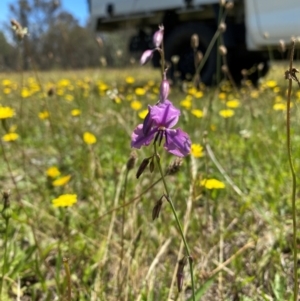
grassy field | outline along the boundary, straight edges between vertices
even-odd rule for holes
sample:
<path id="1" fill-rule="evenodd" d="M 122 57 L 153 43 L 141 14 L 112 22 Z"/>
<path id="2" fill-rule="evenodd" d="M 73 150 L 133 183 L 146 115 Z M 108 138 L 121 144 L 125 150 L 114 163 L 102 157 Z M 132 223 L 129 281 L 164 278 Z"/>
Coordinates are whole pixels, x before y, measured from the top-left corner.
<path id="1" fill-rule="evenodd" d="M 127 170 L 126 165 L 131 155 L 131 133 L 144 117 L 148 104 L 153 105 L 158 101 L 160 76 L 158 71 L 143 67 L 124 70 L 103 69 L 96 71 L 33 73 L 0 75 L 1 159 L 0 172 L 3 197 L 0 222 L 1 240 L 1 283 L 0 292 L 2 300 L 187 300 L 191 293 L 191 281 L 188 268 L 183 269 L 185 276 L 182 292 L 178 293 L 176 282 L 177 264 L 185 251 L 169 205 L 164 201 L 158 220 L 152 221 L 152 209 L 164 193 L 164 187 L 156 165 L 152 173 L 147 168 L 138 180 L 135 175 L 143 159 L 153 155 L 152 145 L 136 151 L 137 158 L 134 170 Z M 287 66 L 276 64 L 257 89 L 247 83 L 237 92 L 225 81 L 217 88 L 207 88 L 200 92 L 187 83 L 184 91 L 173 86 L 169 97 L 181 110 L 180 127 L 190 135 L 193 144 L 191 155 L 183 159 L 179 172 L 166 177 L 172 198 L 187 237 L 194 263 L 195 286 L 201 300 L 290 300 L 293 286 L 293 262 L 291 204 L 291 183 L 286 144 L 286 95 L 287 83 L 284 79 L 284 72 Z M 294 84 L 292 95 L 293 106 L 291 120 L 293 158 L 298 178 L 300 167 L 300 148 L 299 113 L 300 89 Z M 164 170 L 176 159 L 160 147 L 159 152 Z"/>

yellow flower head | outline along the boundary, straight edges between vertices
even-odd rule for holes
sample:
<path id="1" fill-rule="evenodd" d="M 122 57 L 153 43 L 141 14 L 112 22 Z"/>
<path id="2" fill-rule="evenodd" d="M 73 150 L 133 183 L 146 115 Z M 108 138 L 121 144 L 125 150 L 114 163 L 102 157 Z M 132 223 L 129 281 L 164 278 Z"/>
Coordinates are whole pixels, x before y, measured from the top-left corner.
<path id="1" fill-rule="evenodd" d="M 144 88 L 136 88 L 135 90 L 135 94 L 139 96 L 141 96 L 145 95 L 146 91 Z"/>
<path id="2" fill-rule="evenodd" d="M 139 101 L 135 100 L 130 103 L 132 104 L 130 104 L 132 109 L 136 111 L 140 110 L 142 106 L 142 103 Z"/>
<path id="3" fill-rule="evenodd" d="M 46 111 L 39 112 L 39 114 L 38 115 L 41 120 L 48 119 L 50 115 L 48 111 L 44 110 Z"/>
<path id="4" fill-rule="evenodd" d="M 69 101 L 70 102 L 74 100 L 74 96 L 70 94 L 66 94 L 68 95 L 65 95 L 65 100 Z"/>
<path id="5" fill-rule="evenodd" d="M 240 103 L 238 100 L 231 100 L 226 102 L 226 106 L 230 108 L 235 108 L 239 107 Z"/>
<path id="6" fill-rule="evenodd" d="M 234 111 L 230 109 L 225 109 L 227 110 L 221 110 L 219 113 L 219 115 L 223 117 L 224 118 L 228 118 L 233 116 L 234 115 Z"/>
<path id="7" fill-rule="evenodd" d="M 85 132 L 83 136 L 83 139 L 86 144 L 95 144 L 97 140 L 95 136 L 94 134 L 93 136 L 93 134 L 89 132 Z"/>
<path id="8" fill-rule="evenodd" d="M 273 88 L 277 86 L 277 82 L 274 80 L 270 80 L 266 82 L 266 84 L 269 88 Z"/>
<path id="9" fill-rule="evenodd" d="M 284 103 L 276 103 L 273 105 L 273 109 L 277 111 L 282 110 L 286 110 L 286 104 Z"/>
<path id="10" fill-rule="evenodd" d="M 12 88 L 6 87 L 3 89 L 3 93 L 7 95 L 11 93 L 11 89 Z"/>
<path id="11" fill-rule="evenodd" d="M 226 99 L 226 93 L 222 92 L 220 93 L 219 94 L 219 99 L 223 100 Z"/>
<path id="12" fill-rule="evenodd" d="M 192 144 L 191 147 L 191 153 L 194 157 L 198 158 L 203 157 L 204 153 L 203 155 L 203 147 L 199 144 Z"/>
<path id="13" fill-rule="evenodd" d="M 198 118 L 204 117 L 203 116 L 203 111 L 199 109 L 195 109 L 191 110 L 191 113 Z"/>
<path id="14" fill-rule="evenodd" d="M 148 110 L 147 109 L 140 111 L 138 114 L 138 115 L 141 119 L 145 119 L 146 115 L 148 114 Z"/>
<path id="15" fill-rule="evenodd" d="M 13 117 L 15 114 L 15 113 L 14 109 L 13 109 L 9 107 L 1 107 L 0 105 L 0 119 L 4 119 Z"/>
<path id="16" fill-rule="evenodd" d="M 53 167 L 49 167 L 46 172 L 47 176 L 52 177 L 50 178 L 55 178 L 59 176 L 60 175 L 60 171 L 59 170 L 56 166 L 51 166 Z"/>
<path id="17" fill-rule="evenodd" d="M 54 207 L 67 207 L 71 206 L 77 202 L 77 195 L 75 194 L 64 194 L 62 195 L 61 195 L 57 198 L 52 200 L 52 203 Z"/>
<path id="18" fill-rule="evenodd" d="M 194 96 L 196 98 L 202 98 L 203 96 L 203 92 L 201 91 L 199 91 L 195 93 Z"/>
<path id="19" fill-rule="evenodd" d="M 79 116 L 81 113 L 82 112 L 78 109 L 74 109 L 71 111 L 71 115 L 74 116 Z"/>
<path id="20" fill-rule="evenodd" d="M 129 76 L 128 77 L 127 76 L 125 80 L 127 84 L 132 84 L 136 81 L 135 80 L 133 77 Z"/>
<path id="21" fill-rule="evenodd" d="M 10 132 L 10 133 L 5 134 L 2 138 L 3 141 L 8 142 L 14 141 L 18 139 L 19 135 L 18 134 L 14 132 Z"/>
<path id="22" fill-rule="evenodd" d="M 185 99 L 180 102 L 180 106 L 185 107 L 183 108 L 189 109 L 192 105 L 192 103 L 190 99 L 187 98 Z"/>
<path id="23" fill-rule="evenodd" d="M 71 175 L 66 175 L 68 176 L 61 177 L 52 182 L 52 185 L 55 186 L 63 186 L 67 184 L 70 180 L 71 179 Z"/>
<path id="24" fill-rule="evenodd" d="M 21 92 L 21 96 L 22 98 L 26 98 L 30 96 L 31 94 L 30 90 L 26 87 L 23 87 Z"/>
<path id="25" fill-rule="evenodd" d="M 223 189 L 225 188 L 225 184 L 222 182 L 218 180 L 214 179 L 202 179 L 204 180 L 200 181 L 200 185 L 203 186 L 208 189 Z"/>

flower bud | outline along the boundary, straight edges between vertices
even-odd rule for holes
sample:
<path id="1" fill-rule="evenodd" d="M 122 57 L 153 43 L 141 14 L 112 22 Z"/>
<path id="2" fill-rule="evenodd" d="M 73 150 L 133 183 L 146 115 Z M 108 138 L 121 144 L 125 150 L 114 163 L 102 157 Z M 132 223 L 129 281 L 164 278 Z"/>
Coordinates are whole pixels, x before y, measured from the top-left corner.
<path id="1" fill-rule="evenodd" d="M 164 196 L 162 196 L 156 203 L 152 211 L 152 219 L 153 221 L 158 218 L 162 207 L 163 202 L 162 200 Z"/>
<path id="2" fill-rule="evenodd" d="M 219 52 L 221 56 L 223 56 L 227 55 L 227 49 L 224 45 L 220 45 L 219 48 Z"/>
<path id="3" fill-rule="evenodd" d="M 149 50 L 151 49 L 144 51 L 144 52 L 141 57 L 140 59 L 140 63 L 141 65 L 145 65 L 147 63 L 152 59 L 153 55 L 153 50 Z"/>
<path id="4" fill-rule="evenodd" d="M 168 96 L 170 87 L 168 80 L 166 78 L 166 70 L 164 73 L 164 79 L 162 81 L 160 88 L 160 103 L 164 103 Z"/>
<path id="5" fill-rule="evenodd" d="M 136 174 L 136 178 L 138 179 L 144 171 L 148 165 L 150 161 L 150 160 L 152 157 L 148 158 L 145 158 L 142 162 L 138 169 L 138 170 Z"/>
<path id="6" fill-rule="evenodd" d="M 129 158 L 126 164 L 126 167 L 128 171 L 134 168 L 135 163 L 137 158 L 137 155 L 135 151 L 133 150 L 131 153 Z"/>
<path id="7" fill-rule="evenodd" d="M 227 23 L 222 22 L 220 23 L 218 28 L 221 33 L 224 33 L 225 32 L 227 27 L 226 24 Z"/>
<path id="8" fill-rule="evenodd" d="M 154 33 L 153 39 L 153 43 L 156 48 L 161 46 L 161 44 L 163 40 L 164 31 L 164 27 L 161 25 L 160 27 L 159 25 L 159 30 Z"/>

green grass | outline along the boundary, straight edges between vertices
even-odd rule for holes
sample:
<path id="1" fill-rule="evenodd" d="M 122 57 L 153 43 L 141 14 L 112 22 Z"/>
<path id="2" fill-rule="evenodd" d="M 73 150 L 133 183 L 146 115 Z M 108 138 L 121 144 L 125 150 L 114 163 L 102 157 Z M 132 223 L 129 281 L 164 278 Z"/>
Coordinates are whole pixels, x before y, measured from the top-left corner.
<path id="1" fill-rule="evenodd" d="M 14 125 L 20 138 L 12 142 L 2 142 L 0 173 L 2 191 L 11 191 L 10 206 L 12 213 L 8 226 L 7 255 L 1 299 L 6 300 L 67 300 L 67 281 L 63 258 L 67 258 L 71 276 L 72 300 L 168 300 L 186 300 L 190 293 L 190 276 L 186 266 L 183 292 L 179 294 L 172 278 L 176 272 L 178 260 L 182 258 L 181 240 L 170 207 L 164 202 L 160 217 L 152 223 L 152 208 L 165 191 L 161 182 L 148 189 L 160 177 L 157 166 L 152 174 L 148 168 L 138 180 L 134 175 L 143 158 L 150 157 L 154 149 L 150 146 L 137 151 L 138 157 L 134 171 L 130 171 L 125 192 L 126 163 L 131 153 L 130 137 L 133 130 L 141 121 L 138 112 L 156 103 L 160 79 L 158 71 L 142 67 L 137 69 L 38 73 L 38 80 L 34 74 L 0 74 L 0 105 L 14 108 L 16 116 L 2 120 L 1 137 Z M 218 88 L 206 88 L 201 99 L 174 86 L 169 97 L 178 107 L 187 94 L 191 95 L 191 108 L 181 107 L 182 115 L 178 125 L 190 135 L 193 143 L 210 147 L 225 173 L 217 168 L 209 153 L 204 151 L 202 157 L 187 156 L 184 160 L 179 173 L 166 178 L 180 219 L 187 230 L 187 238 L 193 258 L 196 289 L 203 300 L 290 300 L 292 293 L 293 276 L 291 201 L 291 183 L 286 146 L 285 111 L 273 109 L 275 102 L 285 103 L 287 84 L 283 79 L 284 66 L 276 65 L 258 89 L 248 85 L 234 93 L 225 82 Z M 300 134 L 298 125 L 300 96 L 294 84 L 291 125 L 293 154 L 297 175 L 300 168 Z M 66 185 L 55 187 L 45 171 L 52 166 L 57 166 L 62 176 L 71 175 L 71 179 Z M 78 202 L 71 207 L 54 208 L 51 201 L 65 193 L 76 194 Z M 234 109 L 234 116 L 225 119 L 219 115 L 219 111 L 226 108 L 226 100 L 238 99 L 240 106 Z M 225 183 L 225 189 L 209 190 L 200 185 L 201 179 L 214 178 Z M 34 84 L 30 86 L 30 79 L 43 87 L 25 99 L 20 96 L 22 86 L 33 90 Z M 159 147 L 163 169 L 167 167 L 174 158 Z M 98 141 L 89 146 L 82 140 L 85 132 L 93 133 Z M 7 221 L 2 214 L 0 219 L 1 243 L 3 247 Z M 142 108 L 137 112 L 131 108 L 132 98 L 142 102 Z M 191 109 L 199 109 L 205 113 L 201 119 L 191 114 Z M 106 90 L 118 89 L 117 98 L 110 99 Z M 71 82 L 59 92 L 60 79 L 67 79 Z M 11 81 L 9 93 L 1 83 L 5 78 Z M 146 88 L 146 95 L 135 95 L 136 87 Z M 46 110 L 51 115 L 42 121 L 38 114 Z M 76 117 L 70 115 L 72 109 L 79 109 L 82 114 Z M 50 85 L 56 90 L 53 96 L 46 96 Z M 134 84 L 127 84 L 125 80 L 128 75 L 135 79 Z M 4 247 L 0 249 L 1 267 L 4 262 Z M 99 93 L 100 81 L 108 86 Z M 131 203 L 123 209 L 113 210 L 125 203 Z M 67 93 L 74 97 L 73 102 L 65 99 Z M 225 100 L 218 98 L 221 91 L 225 92 Z M 230 184 L 223 175 L 230 178 L 235 185 Z M 273 88 L 270 80 L 276 81 Z"/>

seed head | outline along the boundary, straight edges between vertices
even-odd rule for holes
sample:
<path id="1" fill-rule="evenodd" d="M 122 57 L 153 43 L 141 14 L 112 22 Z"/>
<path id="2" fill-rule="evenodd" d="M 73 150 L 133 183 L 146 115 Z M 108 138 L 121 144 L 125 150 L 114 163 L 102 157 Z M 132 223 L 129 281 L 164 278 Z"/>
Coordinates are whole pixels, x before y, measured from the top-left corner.
<path id="1" fill-rule="evenodd" d="M 219 48 L 219 52 L 222 56 L 226 56 L 227 54 L 227 49 L 224 45 L 220 45 Z"/>
<path id="2" fill-rule="evenodd" d="M 167 167 L 166 174 L 167 175 L 173 175 L 179 172 L 180 170 L 180 168 L 183 162 L 182 158 L 177 158 Z"/>
<path id="3" fill-rule="evenodd" d="M 130 156 L 127 162 L 126 167 L 128 171 L 134 168 L 134 167 L 137 157 L 136 151 L 132 150 L 134 151 L 131 151 Z"/>
<path id="4" fill-rule="evenodd" d="M 138 170 L 136 174 L 136 178 L 138 179 L 144 171 L 148 165 L 150 161 L 150 160 L 152 157 L 148 158 L 145 158 L 142 162 L 138 169 Z"/>
<path id="5" fill-rule="evenodd" d="M 219 25 L 218 30 L 222 33 L 224 33 L 225 32 L 227 27 L 225 23 L 223 22 L 222 21 Z"/>

